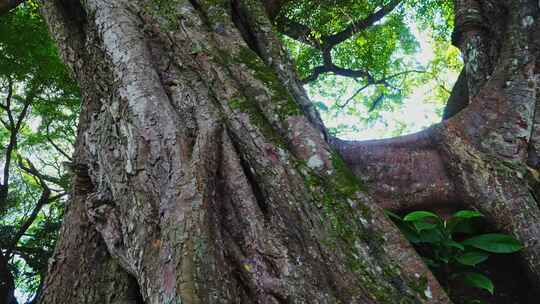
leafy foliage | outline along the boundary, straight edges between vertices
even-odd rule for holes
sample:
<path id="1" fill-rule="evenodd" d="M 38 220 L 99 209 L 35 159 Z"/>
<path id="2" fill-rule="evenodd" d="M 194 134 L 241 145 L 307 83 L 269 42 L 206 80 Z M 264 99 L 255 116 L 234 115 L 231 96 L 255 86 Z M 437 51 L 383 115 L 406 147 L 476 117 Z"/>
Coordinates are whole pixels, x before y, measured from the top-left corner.
<path id="1" fill-rule="evenodd" d="M 330 72 L 322 74 L 315 80 L 307 83 L 308 93 L 316 103 L 326 123 L 336 135 L 354 137 L 362 130 L 379 126 L 381 137 L 400 135 L 405 132 L 417 131 L 440 119 L 442 108 L 449 95 L 452 86 L 462 66 L 458 50 L 450 45 L 450 36 L 453 25 L 453 1 L 435 0 L 404 0 L 377 22 L 352 34 L 349 38 L 333 47 L 331 53 L 332 63 L 341 68 L 353 71 L 362 71 L 369 75 L 346 77 Z M 342 32 L 352 25 L 368 18 L 393 2 L 388 0 L 340 1 L 331 0 L 319 1 L 291 1 L 276 22 L 283 35 L 282 39 L 296 61 L 300 78 L 308 78 L 316 67 L 324 66 L 323 53 L 325 38 Z M 414 94 L 421 90 L 425 101 L 438 109 L 438 116 L 430 118 L 429 122 L 415 126 L 405 126 L 402 122 L 404 115 L 388 115 L 401 111 L 410 110 L 405 102 L 415 101 L 420 94 Z M 300 38 L 290 34 L 291 24 L 300 24 L 310 31 Z"/>
<path id="2" fill-rule="evenodd" d="M 59 58 L 57 50 L 49 35 L 46 27 L 37 10 L 37 2 L 30 1 L 0 18 L 0 142 L 2 147 L 0 156 L 1 186 L 7 193 L 6 200 L 0 200 L 0 242 L 1 253 L 8 260 L 18 291 L 29 296 L 37 292 L 41 281 L 47 270 L 47 262 L 52 253 L 63 213 L 70 178 L 62 163 L 69 160 L 72 150 L 79 106 L 79 93 L 77 87 Z"/>
<path id="3" fill-rule="evenodd" d="M 479 219 L 483 216 L 480 212 L 471 210 L 463 210 L 454 214 L 449 219 L 444 220 L 434 213 L 426 211 L 414 211 L 402 217 L 389 211 L 387 213 L 405 235 L 410 242 L 414 244 L 428 266 L 438 273 L 444 276 L 442 281 L 459 280 L 472 287 L 483 289 L 493 294 L 495 288 L 491 280 L 485 275 L 477 270 L 477 266 L 487 260 L 491 254 L 507 254 L 517 252 L 523 248 L 522 244 L 510 235 L 494 233 L 481 234 L 476 226 Z"/>

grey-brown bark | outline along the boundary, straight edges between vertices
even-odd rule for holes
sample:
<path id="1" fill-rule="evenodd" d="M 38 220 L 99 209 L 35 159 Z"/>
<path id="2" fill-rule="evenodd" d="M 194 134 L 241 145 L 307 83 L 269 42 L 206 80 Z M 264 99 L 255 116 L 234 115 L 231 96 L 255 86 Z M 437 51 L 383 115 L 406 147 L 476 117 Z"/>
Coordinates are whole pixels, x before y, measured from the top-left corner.
<path id="1" fill-rule="evenodd" d="M 539 286 L 539 211 L 534 190 L 536 169 L 525 166 L 539 143 L 535 126 L 537 45 L 535 39 L 538 11 L 536 1 L 456 1 L 457 29 L 453 39 L 465 55 L 469 106 L 450 119 L 418 135 L 384 141 L 364 142 L 331 141 L 353 171 L 330 148 L 325 130 L 274 35 L 263 6 L 258 1 L 114 1 L 94 0 L 65 2 L 48 1 L 42 10 L 67 62 L 80 82 L 84 96 L 75 162 L 79 169 L 72 204 L 68 210 L 61 237 L 52 266 L 41 303 L 138 303 L 217 303 L 451 303 L 436 281 L 395 227 L 386 219 L 377 203 L 397 210 L 419 206 L 466 204 L 483 211 L 499 229 L 514 234 L 527 246 L 521 253 L 530 277 Z M 358 180 L 369 181 L 366 194 Z M 78 280 L 72 275 L 79 270 L 86 274 Z M 133 292 L 133 279 L 140 290 Z"/>
<path id="2" fill-rule="evenodd" d="M 340 153 L 355 175 L 365 183 L 373 196 L 381 207 L 397 212 L 416 209 L 430 209 L 445 213 L 449 210 L 455 209 L 459 199 L 456 194 L 453 180 L 445 169 L 445 165 L 438 148 L 433 139 L 434 128 L 431 128 L 418 133 L 401 137 L 381 140 L 365 141 L 347 141 L 335 139 L 333 145 Z"/>

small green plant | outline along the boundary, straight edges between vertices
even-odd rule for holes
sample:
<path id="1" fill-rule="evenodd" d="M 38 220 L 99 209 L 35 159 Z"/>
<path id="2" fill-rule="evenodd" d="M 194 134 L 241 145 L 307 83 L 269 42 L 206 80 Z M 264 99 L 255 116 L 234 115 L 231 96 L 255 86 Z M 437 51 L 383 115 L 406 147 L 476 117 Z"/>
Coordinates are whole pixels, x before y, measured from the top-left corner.
<path id="1" fill-rule="evenodd" d="M 426 263 L 438 276 L 449 294 L 449 280 L 459 280 L 469 286 L 486 290 L 493 295 L 494 285 L 490 278 L 478 271 L 477 266 L 487 260 L 491 254 L 504 254 L 517 252 L 523 248 L 522 244 L 510 235 L 494 233 L 481 234 L 475 224 L 483 216 L 479 211 L 463 210 L 453 214 L 447 221 L 432 212 L 424 211 L 414 211 L 402 217 L 392 212 L 386 211 L 388 215 L 397 225 L 407 238 L 415 247 Z"/>

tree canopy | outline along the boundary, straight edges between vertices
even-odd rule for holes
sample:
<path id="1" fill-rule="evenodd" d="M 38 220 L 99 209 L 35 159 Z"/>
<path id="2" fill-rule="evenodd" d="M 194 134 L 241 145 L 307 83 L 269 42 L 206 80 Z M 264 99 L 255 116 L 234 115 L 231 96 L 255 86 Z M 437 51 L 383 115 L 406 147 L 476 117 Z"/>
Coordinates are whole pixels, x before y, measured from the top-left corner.
<path id="1" fill-rule="evenodd" d="M 39 290 L 41 282 L 46 273 L 47 263 L 52 253 L 63 213 L 70 183 L 70 176 L 63 163 L 69 161 L 71 156 L 79 106 L 79 94 L 78 89 L 58 56 L 57 50 L 39 13 L 36 2 L 29 2 L 24 5 L 0 17 L 0 113 L 1 171 L 2 175 L 0 190 L 0 242 L 2 262 L 8 261 L 9 269 L 19 290 L 27 296 L 34 294 Z"/>
<path id="2" fill-rule="evenodd" d="M 333 131 L 337 134 L 341 131 L 355 132 L 382 120 L 387 123 L 381 114 L 403 110 L 403 102 L 420 90 L 430 92 L 423 96 L 425 102 L 438 104 L 439 116 L 442 112 L 442 107 L 448 98 L 455 79 L 462 66 L 458 50 L 451 46 L 450 39 L 453 26 L 453 1 L 290 1 L 275 20 L 284 42 L 295 59 L 300 76 L 306 83 L 312 98 L 327 121 L 334 120 L 350 121 L 337 124 Z M 398 135 L 411 130 L 404 126 L 385 135 Z"/>

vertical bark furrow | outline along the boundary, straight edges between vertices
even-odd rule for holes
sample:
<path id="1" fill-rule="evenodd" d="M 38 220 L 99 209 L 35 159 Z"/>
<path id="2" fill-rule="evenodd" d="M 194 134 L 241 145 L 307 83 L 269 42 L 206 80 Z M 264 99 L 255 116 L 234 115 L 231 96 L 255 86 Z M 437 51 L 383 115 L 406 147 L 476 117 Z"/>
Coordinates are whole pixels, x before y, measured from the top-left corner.
<path id="1" fill-rule="evenodd" d="M 483 15 L 481 1 L 475 0 L 455 0 L 455 28 L 453 36 L 453 43 L 462 50 L 464 61 L 468 89 L 471 97 L 475 96 L 488 79 L 492 69 L 492 59 L 489 55 L 489 43 L 487 39 L 489 28 Z"/>

